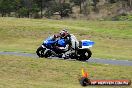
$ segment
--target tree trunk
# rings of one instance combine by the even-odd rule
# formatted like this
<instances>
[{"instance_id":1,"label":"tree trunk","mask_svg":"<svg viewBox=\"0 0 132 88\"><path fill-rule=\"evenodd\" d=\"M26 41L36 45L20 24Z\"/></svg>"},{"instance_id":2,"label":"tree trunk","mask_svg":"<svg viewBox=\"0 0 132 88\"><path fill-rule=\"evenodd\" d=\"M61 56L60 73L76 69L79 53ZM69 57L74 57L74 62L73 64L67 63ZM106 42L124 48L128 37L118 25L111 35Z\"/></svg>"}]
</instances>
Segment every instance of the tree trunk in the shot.
<instances>
[{"instance_id":1,"label":"tree trunk","mask_svg":"<svg viewBox=\"0 0 132 88\"><path fill-rule=\"evenodd\" d=\"M29 19L30 17L30 13L28 8L28 15L27 13L28 17Z\"/></svg>"},{"instance_id":2,"label":"tree trunk","mask_svg":"<svg viewBox=\"0 0 132 88\"><path fill-rule=\"evenodd\" d=\"M131 9L132 7L132 0L128 0L130 1L128 2Z\"/></svg>"},{"instance_id":3,"label":"tree trunk","mask_svg":"<svg viewBox=\"0 0 132 88\"><path fill-rule=\"evenodd\" d=\"M82 9L81 2L79 6L80 6L80 15L82 13Z\"/></svg>"},{"instance_id":4,"label":"tree trunk","mask_svg":"<svg viewBox=\"0 0 132 88\"><path fill-rule=\"evenodd\" d=\"M83 11L84 14L87 13L87 0L81 0L80 3L80 13L82 13Z\"/></svg>"},{"instance_id":5,"label":"tree trunk","mask_svg":"<svg viewBox=\"0 0 132 88\"><path fill-rule=\"evenodd\" d=\"M41 19L43 16L43 0L41 0Z\"/></svg>"},{"instance_id":6,"label":"tree trunk","mask_svg":"<svg viewBox=\"0 0 132 88\"><path fill-rule=\"evenodd\" d=\"M2 17L4 17L4 14L2 12Z\"/></svg>"},{"instance_id":7,"label":"tree trunk","mask_svg":"<svg viewBox=\"0 0 132 88\"><path fill-rule=\"evenodd\" d=\"M86 1L83 1L83 12L86 17L88 14L89 13L87 7L88 9L88 0L84 0Z\"/></svg>"},{"instance_id":8,"label":"tree trunk","mask_svg":"<svg viewBox=\"0 0 132 88\"><path fill-rule=\"evenodd\" d=\"M3 18L5 14L3 10L1 14L2 14L2 16Z\"/></svg>"}]
</instances>

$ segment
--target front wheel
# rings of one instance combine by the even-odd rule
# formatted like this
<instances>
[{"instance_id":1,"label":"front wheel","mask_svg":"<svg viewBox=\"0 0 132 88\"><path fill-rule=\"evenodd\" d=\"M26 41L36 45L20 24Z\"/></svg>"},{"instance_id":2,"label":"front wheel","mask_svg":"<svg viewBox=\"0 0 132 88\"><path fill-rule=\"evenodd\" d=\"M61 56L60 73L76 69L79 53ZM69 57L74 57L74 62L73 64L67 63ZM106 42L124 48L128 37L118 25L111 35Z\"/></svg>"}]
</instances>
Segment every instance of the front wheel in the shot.
<instances>
[{"instance_id":1,"label":"front wheel","mask_svg":"<svg viewBox=\"0 0 132 88\"><path fill-rule=\"evenodd\" d=\"M78 52L79 56L80 54L79 59L81 61L85 61L89 59L91 57L92 53L90 49L80 49Z\"/></svg>"},{"instance_id":2,"label":"front wheel","mask_svg":"<svg viewBox=\"0 0 132 88\"><path fill-rule=\"evenodd\" d=\"M36 52L39 57L44 57L44 52L45 50L41 45L37 50Z\"/></svg>"}]
</instances>

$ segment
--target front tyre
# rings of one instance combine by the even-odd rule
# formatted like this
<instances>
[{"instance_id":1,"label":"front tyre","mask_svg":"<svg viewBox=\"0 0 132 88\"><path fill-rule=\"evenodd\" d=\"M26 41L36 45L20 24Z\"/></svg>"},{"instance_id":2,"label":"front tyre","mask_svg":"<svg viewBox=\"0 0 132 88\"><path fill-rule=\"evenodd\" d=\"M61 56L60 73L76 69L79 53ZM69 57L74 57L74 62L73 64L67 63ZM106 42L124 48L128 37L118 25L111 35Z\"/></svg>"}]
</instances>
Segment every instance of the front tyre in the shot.
<instances>
[{"instance_id":1,"label":"front tyre","mask_svg":"<svg viewBox=\"0 0 132 88\"><path fill-rule=\"evenodd\" d=\"M36 52L39 57L44 57L44 52L45 50L41 45L37 50Z\"/></svg>"},{"instance_id":2,"label":"front tyre","mask_svg":"<svg viewBox=\"0 0 132 88\"><path fill-rule=\"evenodd\" d=\"M79 56L80 54L79 59L81 61L85 61L89 59L91 57L92 53L90 49L80 49L78 52Z\"/></svg>"}]
</instances>

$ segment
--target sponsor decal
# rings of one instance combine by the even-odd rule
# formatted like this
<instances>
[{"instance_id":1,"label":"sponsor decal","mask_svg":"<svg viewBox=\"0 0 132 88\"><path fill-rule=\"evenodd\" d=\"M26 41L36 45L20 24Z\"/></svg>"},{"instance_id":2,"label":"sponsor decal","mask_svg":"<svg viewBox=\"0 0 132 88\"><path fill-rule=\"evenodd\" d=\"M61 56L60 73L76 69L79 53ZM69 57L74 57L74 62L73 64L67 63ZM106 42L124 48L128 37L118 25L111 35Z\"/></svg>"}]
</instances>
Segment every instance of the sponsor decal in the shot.
<instances>
[{"instance_id":1,"label":"sponsor decal","mask_svg":"<svg viewBox=\"0 0 132 88\"><path fill-rule=\"evenodd\" d=\"M101 80L103 79L98 80L94 80L89 78L89 75L87 71L86 73L82 67L82 71L81 69L82 76L79 80L81 85L83 86L96 85L111 85L120 86L131 85L131 80L121 79L123 80L110 80L112 79L108 80Z\"/></svg>"}]
</instances>

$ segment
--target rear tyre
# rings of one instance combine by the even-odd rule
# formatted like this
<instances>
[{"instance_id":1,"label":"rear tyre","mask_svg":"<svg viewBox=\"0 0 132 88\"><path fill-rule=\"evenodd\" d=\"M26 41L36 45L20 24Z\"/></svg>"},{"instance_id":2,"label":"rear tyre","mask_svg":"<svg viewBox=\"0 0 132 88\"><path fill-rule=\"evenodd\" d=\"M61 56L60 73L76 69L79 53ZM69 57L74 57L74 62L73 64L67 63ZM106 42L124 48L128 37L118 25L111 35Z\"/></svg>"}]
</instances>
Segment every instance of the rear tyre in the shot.
<instances>
[{"instance_id":1,"label":"rear tyre","mask_svg":"<svg viewBox=\"0 0 132 88\"><path fill-rule=\"evenodd\" d=\"M37 50L36 52L39 57L44 57L44 52L45 50L41 45Z\"/></svg>"},{"instance_id":2,"label":"rear tyre","mask_svg":"<svg viewBox=\"0 0 132 88\"><path fill-rule=\"evenodd\" d=\"M79 59L81 61L85 61L89 59L91 57L92 53L90 49L80 49L78 52L79 56L80 54Z\"/></svg>"}]
</instances>

